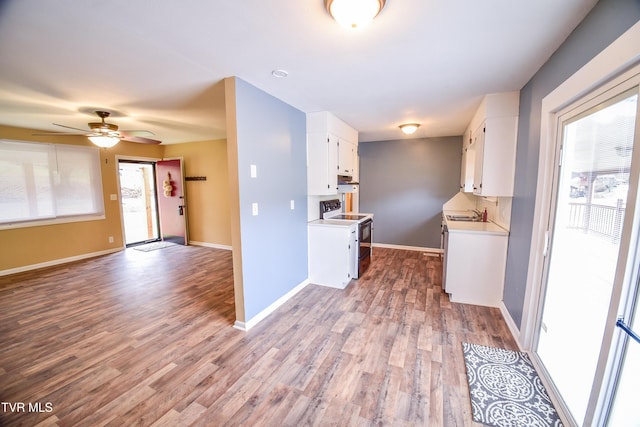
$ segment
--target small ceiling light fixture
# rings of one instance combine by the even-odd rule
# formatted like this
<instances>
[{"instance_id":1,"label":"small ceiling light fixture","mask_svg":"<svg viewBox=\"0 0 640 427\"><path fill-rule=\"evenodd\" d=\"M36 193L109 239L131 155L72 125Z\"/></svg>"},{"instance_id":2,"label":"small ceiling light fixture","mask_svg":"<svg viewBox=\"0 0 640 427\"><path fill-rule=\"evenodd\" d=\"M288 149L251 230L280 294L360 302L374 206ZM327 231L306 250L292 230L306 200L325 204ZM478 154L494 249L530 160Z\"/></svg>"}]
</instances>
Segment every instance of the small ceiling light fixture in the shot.
<instances>
[{"instance_id":1,"label":"small ceiling light fixture","mask_svg":"<svg viewBox=\"0 0 640 427\"><path fill-rule=\"evenodd\" d=\"M399 127L402 131L404 133L408 135L415 133L420 126L420 124L414 123L407 123L409 124L404 124L399 126Z\"/></svg>"},{"instance_id":2,"label":"small ceiling light fixture","mask_svg":"<svg viewBox=\"0 0 640 427\"><path fill-rule=\"evenodd\" d=\"M288 72L286 70L282 69L277 69L272 71L272 75L275 77L280 78L284 78L288 76Z\"/></svg>"},{"instance_id":3,"label":"small ceiling light fixture","mask_svg":"<svg viewBox=\"0 0 640 427\"><path fill-rule=\"evenodd\" d=\"M325 5L330 15L342 26L353 29L358 29L364 27L374 19L384 7L386 0L325 0Z\"/></svg>"},{"instance_id":4,"label":"small ceiling light fixture","mask_svg":"<svg viewBox=\"0 0 640 427\"><path fill-rule=\"evenodd\" d=\"M99 147L104 148L110 148L116 145L121 139L115 136L103 135L94 135L87 138L93 143Z\"/></svg>"}]
</instances>

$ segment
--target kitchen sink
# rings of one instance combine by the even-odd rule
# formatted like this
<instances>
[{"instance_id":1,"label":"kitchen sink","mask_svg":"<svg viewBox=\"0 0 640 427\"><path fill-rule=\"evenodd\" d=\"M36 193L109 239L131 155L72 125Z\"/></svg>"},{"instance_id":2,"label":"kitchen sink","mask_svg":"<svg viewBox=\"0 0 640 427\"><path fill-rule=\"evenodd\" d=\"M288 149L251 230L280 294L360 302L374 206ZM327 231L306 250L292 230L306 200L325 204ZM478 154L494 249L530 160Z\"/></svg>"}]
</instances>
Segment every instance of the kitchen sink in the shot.
<instances>
[{"instance_id":1,"label":"kitchen sink","mask_svg":"<svg viewBox=\"0 0 640 427\"><path fill-rule=\"evenodd\" d=\"M476 216L458 215L447 215L447 219L451 221L458 221L477 222L481 222L482 220L481 218Z\"/></svg>"}]
</instances>

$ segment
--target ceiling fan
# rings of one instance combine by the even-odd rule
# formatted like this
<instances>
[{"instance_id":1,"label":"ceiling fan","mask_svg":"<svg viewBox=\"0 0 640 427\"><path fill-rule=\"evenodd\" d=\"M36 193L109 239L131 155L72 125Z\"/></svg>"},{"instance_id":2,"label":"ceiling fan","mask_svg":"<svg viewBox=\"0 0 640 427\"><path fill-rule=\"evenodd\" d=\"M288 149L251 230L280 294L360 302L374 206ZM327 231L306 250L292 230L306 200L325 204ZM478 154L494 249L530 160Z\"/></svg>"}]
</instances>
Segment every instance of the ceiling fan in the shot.
<instances>
[{"instance_id":1,"label":"ceiling fan","mask_svg":"<svg viewBox=\"0 0 640 427\"><path fill-rule=\"evenodd\" d=\"M87 136L94 144L104 148L108 148L113 146L121 140L126 141L145 144L160 144L162 141L148 138L142 135L150 136L154 135L153 132L144 130L124 130L118 131L119 127L114 124L106 122L105 119L109 117L111 113L107 111L95 111L95 114L102 120L99 122L92 122L88 123L89 130L81 129L54 123L54 125L81 132L65 133L61 132L43 133L33 135L49 135L59 136L63 135L76 136Z\"/></svg>"}]
</instances>

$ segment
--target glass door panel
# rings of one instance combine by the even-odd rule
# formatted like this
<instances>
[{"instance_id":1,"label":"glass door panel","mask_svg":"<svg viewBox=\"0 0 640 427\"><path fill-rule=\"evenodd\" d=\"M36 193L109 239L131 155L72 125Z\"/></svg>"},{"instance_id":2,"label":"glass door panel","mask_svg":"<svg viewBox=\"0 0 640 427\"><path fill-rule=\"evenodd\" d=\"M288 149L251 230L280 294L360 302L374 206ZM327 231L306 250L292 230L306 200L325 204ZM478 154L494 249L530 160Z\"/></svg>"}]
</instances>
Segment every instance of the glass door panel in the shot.
<instances>
[{"instance_id":1,"label":"glass door panel","mask_svg":"<svg viewBox=\"0 0 640 427\"><path fill-rule=\"evenodd\" d=\"M546 281L536 353L577 424L582 424L588 405L602 344L615 276L628 191L638 90L609 100L589 110L575 114L562 122L562 147L555 193L555 208L550 219L551 240L545 275Z\"/></svg>"},{"instance_id":2,"label":"glass door panel","mask_svg":"<svg viewBox=\"0 0 640 427\"><path fill-rule=\"evenodd\" d=\"M120 160L119 166L120 192L122 207L125 237L125 245L131 245L158 240L160 240L154 166L153 163L129 162Z\"/></svg>"}]
</instances>

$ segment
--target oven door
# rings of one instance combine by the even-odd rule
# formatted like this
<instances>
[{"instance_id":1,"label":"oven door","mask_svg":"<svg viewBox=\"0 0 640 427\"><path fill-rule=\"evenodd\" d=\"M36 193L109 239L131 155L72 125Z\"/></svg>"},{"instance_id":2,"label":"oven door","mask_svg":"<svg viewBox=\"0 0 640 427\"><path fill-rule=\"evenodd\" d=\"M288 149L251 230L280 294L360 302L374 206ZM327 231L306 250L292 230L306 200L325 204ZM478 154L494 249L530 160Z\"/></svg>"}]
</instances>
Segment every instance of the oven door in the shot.
<instances>
[{"instance_id":1,"label":"oven door","mask_svg":"<svg viewBox=\"0 0 640 427\"><path fill-rule=\"evenodd\" d=\"M362 276L361 275L365 272L369 265L371 260L372 244L372 219L368 219L359 224L358 241L358 273L357 278Z\"/></svg>"}]
</instances>

